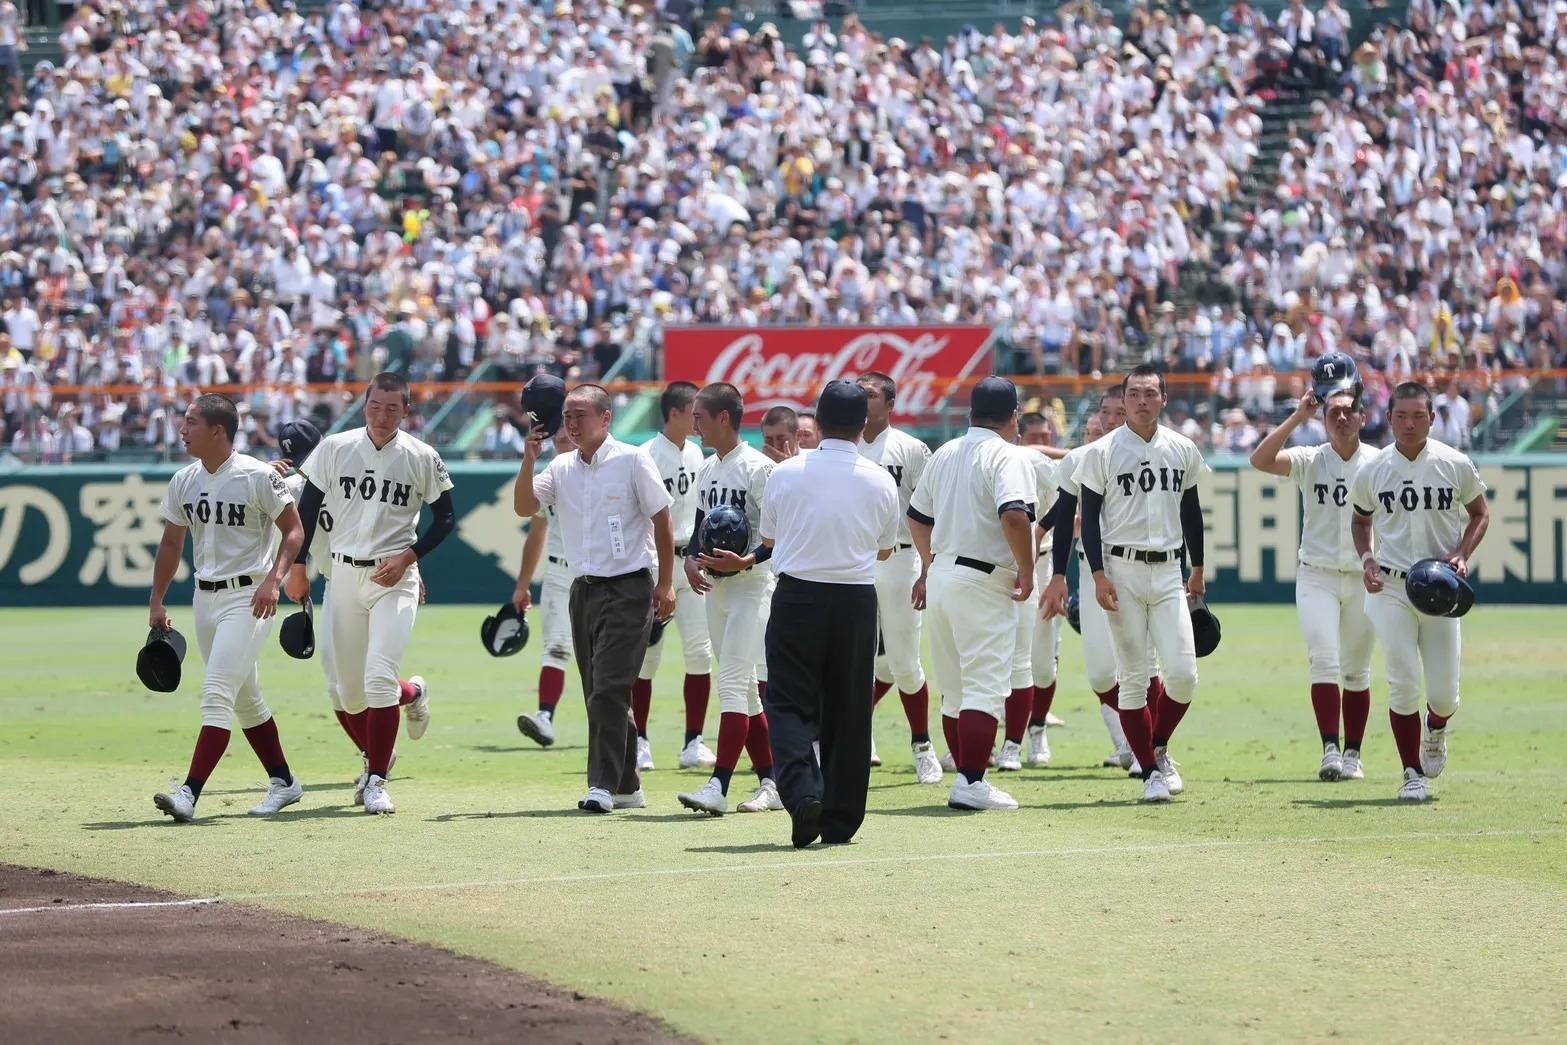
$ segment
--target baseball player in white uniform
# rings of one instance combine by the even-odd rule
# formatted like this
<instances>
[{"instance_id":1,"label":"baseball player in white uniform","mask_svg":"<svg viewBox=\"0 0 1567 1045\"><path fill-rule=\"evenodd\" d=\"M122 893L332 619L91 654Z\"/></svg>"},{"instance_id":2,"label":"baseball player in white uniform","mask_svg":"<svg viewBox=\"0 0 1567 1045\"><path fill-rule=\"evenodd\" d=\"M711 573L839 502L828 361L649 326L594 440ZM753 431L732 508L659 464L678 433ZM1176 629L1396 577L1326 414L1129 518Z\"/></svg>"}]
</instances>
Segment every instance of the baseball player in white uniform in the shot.
<instances>
[{"instance_id":1,"label":"baseball player in white uniform","mask_svg":"<svg viewBox=\"0 0 1567 1045\"><path fill-rule=\"evenodd\" d=\"M202 724L186 779L178 789L153 796L155 806L178 822L191 822L202 788L226 750L234 724L239 724L269 777L268 794L249 813L268 816L300 800L304 788L287 765L274 719L259 686L257 660L273 625L281 580L305 542L298 511L281 478L267 464L233 451L239 411L224 395L199 395L187 409L181 429L182 442L196 460L179 471L170 482L160 509L165 528L156 555L148 621L153 629L170 630L174 625L163 603L180 561L188 530L192 536L195 589L193 605L198 643L207 667L201 693Z\"/></svg>"},{"instance_id":2,"label":"baseball player in white uniform","mask_svg":"<svg viewBox=\"0 0 1567 1045\"><path fill-rule=\"evenodd\" d=\"M694 400L693 413L696 432L713 455L704 460L697 475L698 509L684 570L692 591L705 596L708 630L718 667L717 683L720 709L718 744L712 777L697 791L676 796L685 807L719 816L728 811L728 787L743 748L749 755L760 782L752 798L738 804L740 813L783 809L774 780L768 724L758 687L757 664L764 659L763 644L774 579L771 567L766 564L772 550L761 545L760 519L766 484L774 466L770 459L741 439L740 426L745 404L735 386L721 382L703 387ZM750 526L750 552L742 556L725 550L708 557L699 547L704 515L722 505L742 510Z\"/></svg>"},{"instance_id":3,"label":"baseball player in white uniform","mask_svg":"<svg viewBox=\"0 0 1567 1045\"><path fill-rule=\"evenodd\" d=\"M318 523L328 534L328 554L333 560L332 592L324 613L330 638L338 698L346 712L364 723L369 773L362 797L366 814L392 813L395 808L385 786L399 724L402 693L398 668L412 634L419 601L419 560L436 548L455 527L451 477L435 449L399 429L409 407L408 384L401 375L383 372L370 381L364 404L366 426L328 436L302 466L306 486L300 500L307 542ZM434 519L424 534L415 536L421 510L427 504Z\"/></svg>"},{"instance_id":4,"label":"baseball player in white uniform","mask_svg":"<svg viewBox=\"0 0 1567 1045\"><path fill-rule=\"evenodd\" d=\"M1205 592L1202 517L1197 490L1209 467L1192 441L1158 422L1167 397L1163 374L1145 363L1132 369L1122 384L1129 419L1125 425L1090 446L1074 472L1082 497L1082 543L1095 583L1095 597L1107 613L1119 674L1118 707L1129 743L1146 773L1144 801L1166 802L1184 786L1167 746L1195 693L1197 678L1196 654L1187 596L1200 597ZM1148 706L1149 649L1157 651L1168 693L1155 712ZM1183 587L1180 561L1183 544L1192 569L1189 581Z\"/></svg>"},{"instance_id":5,"label":"baseball player in white uniform","mask_svg":"<svg viewBox=\"0 0 1567 1045\"><path fill-rule=\"evenodd\" d=\"M1459 620L1420 613L1408 601L1403 577L1416 562L1428 558L1446 559L1463 576L1489 525L1485 486L1473 462L1460 451L1428 437L1434 416L1431 392L1422 384L1410 382L1395 387L1388 415L1395 441L1360 466L1350 493L1354 509L1352 536L1362 565L1367 611L1382 649L1390 693L1390 721L1404 769L1399 799L1423 802L1429 796L1428 779L1438 777L1447 763L1447 722L1458 711L1461 640ZM1419 713L1423 680L1428 712L1423 743Z\"/></svg>"},{"instance_id":6,"label":"baseball player in white uniform","mask_svg":"<svg viewBox=\"0 0 1567 1045\"><path fill-rule=\"evenodd\" d=\"M857 379L868 395L868 418L858 454L885 469L898 488L900 518L896 549L890 558L876 563L875 582L881 647L875 661L874 701L877 705L895 684L910 728L912 752L917 780L920 784L939 785L944 774L929 733L929 691L921 660L922 612L914 607L910 595L922 569L909 532L907 508L932 453L920 440L890 425L896 394L895 382L885 373L869 372ZM872 738L872 766L881 764Z\"/></svg>"},{"instance_id":7,"label":"baseball player in white uniform","mask_svg":"<svg viewBox=\"0 0 1567 1045\"><path fill-rule=\"evenodd\" d=\"M923 566L914 588L915 606L925 610L935 681L941 692L944 734L959 774L948 799L950 807L973 810L1017 810L1016 799L990 784L985 775L1010 689L1017 633L1015 603L1027 603L1033 594L1034 547L1037 483L1034 472L1012 442L1016 434L1017 392L1011 381L991 376L977 383L971 393L969 431L934 453L907 509L911 535Z\"/></svg>"},{"instance_id":8,"label":"baseball player in white uniform","mask_svg":"<svg viewBox=\"0 0 1567 1045\"><path fill-rule=\"evenodd\" d=\"M537 611L542 617L543 650L538 685L538 711L519 715L517 722L519 731L543 747L551 746L556 738L553 720L564 691L567 667L574 661L574 648L569 611L570 588L577 575L567 558L562 527L556 523L555 506L548 506L531 518L512 602L520 614L532 609L531 586L542 567L541 600ZM553 438L554 453L557 457L573 451L575 447L562 425Z\"/></svg>"},{"instance_id":9,"label":"baseball player in white uniform","mask_svg":"<svg viewBox=\"0 0 1567 1045\"><path fill-rule=\"evenodd\" d=\"M677 556L684 557L694 532L698 498L697 476L703 462L703 453L691 438L695 430L694 404L699 388L690 382L675 382L666 387L659 400L663 429L641 448L652 459L673 502L671 512ZM712 684L713 652L708 632L706 597L692 590L683 568L675 573L676 607L672 624L680 631L685 670L683 692L685 711L685 738L678 764L681 769L714 767L717 757L707 746L702 735ZM657 643L650 645L633 689L632 708L638 734L639 772L655 769L647 729L654 680L669 640L667 630Z\"/></svg>"},{"instance_id":10,"label":"baseball player in white uniform","mask_svg":"<svg viewBox=\"0 0 1567 1045\"><path fill-rule=\"evenodd\" d=\"M1257 446L1250 458L1253 468L1288 479L1299 489L1303 509L1296 583L1296 605L1309 659L1311 700L1323 749L1318 778L1325 781L1363 778L1361 750L1369 714L1373 629L1365 611L1366 595L1351 532L1352 512L1349 495L1356 473L1377 451L1361 442L1360 435L1365 418L1357 386L1330 393L1322 404L1330 441L1324 445L1284 447L1293 432L1315 414L1320 404L1314 393L1303 394L1298 408ZM1340 736L1341 707L1344 731Z\"/></svg>"},{"instance_id":11,"label":"baseball player in white uniform","mask_svg":"<svg viewBox=\"0 0 1567 1045\"><path fill-rule=\"evenodd\" d=\"M1048 766L1051 756L1045 723L1055 691L1058 641L1057 620L1040 613L1040 596L1050 581L1052 532L1042 513L1055 502L1057 462L1040 451L1039 447L1048 445L1048 426L1042 414L1023 414L1019 420L1019 452L1035 475L1040 516L1036 521L1035 591L1028 601L1016 604L1017 643L1012 668L1012 689L1005 708L1004 744L995 764L1000 771L1014 771L1029 766Z\"/></svg>"}]
</instances>

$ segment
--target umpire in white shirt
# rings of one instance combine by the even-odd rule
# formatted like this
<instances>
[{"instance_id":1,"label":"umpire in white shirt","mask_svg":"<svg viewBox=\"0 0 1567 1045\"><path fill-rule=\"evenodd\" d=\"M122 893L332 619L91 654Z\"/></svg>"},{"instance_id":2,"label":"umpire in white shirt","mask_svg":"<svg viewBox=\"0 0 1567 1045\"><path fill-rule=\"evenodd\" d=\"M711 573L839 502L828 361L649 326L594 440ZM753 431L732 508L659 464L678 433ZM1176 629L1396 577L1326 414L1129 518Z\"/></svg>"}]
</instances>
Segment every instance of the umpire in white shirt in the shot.
<instances>
[{"instance_id":1,"label":"umpire in white shirt","mask_svg":"<svg viewBox=\"0 0 1567 1045\"><path fill-rule=\"evenodd\" d=\"M632 687L643 659L654 617L666 621L674 611L674 544L670 513L671 500L650 457L610 436L611 401L607 392L595 384L573 388L564 403L563 425L577 450L557 456L543 472L533 473L544 435L542 427L531 430L514 490L514 509L525 520L552 506L561 529L567 558L577 573L570 590L569 611L576 659L584 690L588 728L588 793L577 805L585 812L600 813L645 806L637 768L636 731L631 712Z\"/></svg>"},{"instance_id":2,"label":"umpire in white shirt","mask_svg":"<svg viewBox=\"0 0 1567 1045\"><path fill-rule=\"evenodd\" d=\"M764 643L770 679L766 697L778 791L791 816L793 846L802 849L820 837L825 844L848 842L864 820L869 781L874 665L877 641L876 561L890 557L897 544L899 499L896 486L885 470L859 456L857 445L867 419L868 396L858 384L842 380L830 382L820 396L816 415L823 434L819 449L781 462L772 473L761 517L761 535L779 575ZM819 740L820 764L812 747Z\"/></svg>"}]
</instances>

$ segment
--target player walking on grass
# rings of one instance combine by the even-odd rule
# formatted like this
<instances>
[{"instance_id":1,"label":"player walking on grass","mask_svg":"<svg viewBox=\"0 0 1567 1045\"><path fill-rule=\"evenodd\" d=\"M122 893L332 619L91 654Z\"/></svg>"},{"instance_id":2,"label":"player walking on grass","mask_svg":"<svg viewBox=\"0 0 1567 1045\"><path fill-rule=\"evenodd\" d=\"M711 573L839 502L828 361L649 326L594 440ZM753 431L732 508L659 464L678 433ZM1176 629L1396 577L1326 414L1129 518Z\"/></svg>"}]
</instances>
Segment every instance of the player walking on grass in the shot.
<instances>
[{"instance_id":1,"label":"player walking on grass","mask_svg":"<svg viewBox=\"0 0 1567 1045\"><path fill-rule=\"evenodd\" d=\"M201 696L201 726L186 779L178 789L153 796L155 806L178 822L191 822L203 787L227 748L233 726L238 723L269 777L269 790L250 815L267 816L299 801L304 790L287 763L274 719L260 689L257 661L274 622L281 580L305 543L299 513L280 476L260 460L236 453L233 443L238 426L238 407L223 395L199 395L187 410L181 427L181 441L195 461L178 471L170 482L160 509L165 528L156 554L148 624L159 631L174 628L163 602L182 555L187 531L191 532L196 588L193 601L197 638L206 666Z\"/></svg>"},{"instance_id":2,"label":"player walking on grass","mask_svg":"<svg viewBox=\"0 0 1567 1045\"><path fill-rule=\"evenodd\" d=\"M386 789L405 692L398 671L416 621L420 589L419 563L456 528L448 469L435 449L400 429L410 404L408 383L397 373L381 373L371 380L364 397L365 426L326 437L301 468L306 484L300 500L307 544L318 524L327 534L327 553L332 562L331 596L325 608L337 693L357 737L362 729L367 763L362 799L366 814L392 813L395 807ZM428 723L427 693L422 689L409 706L409 737L417 740ZM423 506L430 506L433 521L422 535L415 535Z\"/></svg>"},{"instance_id":3,"label":"player walking on grass","mask_svg":"<svg viewBox=\"0 0 1567 1045\"><path fill-rule=\"evenodd\" d=\"M1457 618L1428 616L1416 610L1406 594L1404 580L1412 565L1426 558L1445 559L1465 578L1470 560L1487 531L1489 518L1484 485L1473 462L1460 451L1429 437L1434 416L1431 392L1425 385L1410 381L1395 387L1388 416L1395 442L1373 455L1357 472L1350 495L1354 508L1352 534L1368 597L1365 608L1383 652L1390 693L1390 723L1403 766L1400 800L1423 801L1429 797L1428 779L1438 777L1446 765L1448 723L1459 707L1461 632ZM1426 728L1423 742L1419 712L1423 679L1427 706Z\"/></svg>"},{"instance_id":4,"label":"player walking on grass","mask_svg":"<svg viewBox=\"0 0 1567 1045\"><path fill-rule=\"evenodd\" d=\"M1005 705L1004 743L995 764L999 771L1016 771L1028 766L1048 766L1050 759L1046 720L1055 691L1056 619L1040 613L1040 595L1050 580L1052 532L1041 516L1036 522L1035 588L1028 601L1016 603L1016 644L1012 665L1012 688ZM1047 443L1045 418L1036 413L1019 417L1019 453L1035 477L1038 506L1049 506L1055 501L1057 463L1037 449Z\"/></svg>"},{"instance_id":5,"label":"player walking on grass","mask_svg":"<svg viewBox=\"0 0 1567 1045\"><path fill-rule=\"evenodd\" d=\"M543 747L550 747L556 739L554 718L565 688L566 670L575 658L569 611L569 593L575 574L566 552L563 527L558 524L554 506L548 506L532 517L525 543L512 604L520 614L532 609L531 586L542 565L541 604L543 650L538 682L538 711L519 715L517 725L520 732ZM575 447L563 426L552 439L556 458L573 452Z\"/></svg>"},{"instance_id":6,"label":"player walking on grass","mask_svg":"<svg viewBox=\"0 0 1567 1045\"><path fill-rule=\"evenodd\" d=\"M1365 611L1366 594L1351 530L1352 509L1349 496L1357 471L1377 452L1359 440L1365 417L1361 399L1363 389L1352 360L1338 352L1321 357L1313 369L1313 391L1303 395L1296 410L1258 445L1249 460L1260 471L1290 479L1300 491L1303 511L1295 598L1310 664L1310 697L1323 747L1319 776L1324 781L1364 778L1361 753L1370 707L1371 657L1374 633ZM1293 432L1320 408L1324 411L1330 442L1320 445L1283 448ZM1339 731L1342 707L1343 733Z\"/></svg>"}]
</instances>

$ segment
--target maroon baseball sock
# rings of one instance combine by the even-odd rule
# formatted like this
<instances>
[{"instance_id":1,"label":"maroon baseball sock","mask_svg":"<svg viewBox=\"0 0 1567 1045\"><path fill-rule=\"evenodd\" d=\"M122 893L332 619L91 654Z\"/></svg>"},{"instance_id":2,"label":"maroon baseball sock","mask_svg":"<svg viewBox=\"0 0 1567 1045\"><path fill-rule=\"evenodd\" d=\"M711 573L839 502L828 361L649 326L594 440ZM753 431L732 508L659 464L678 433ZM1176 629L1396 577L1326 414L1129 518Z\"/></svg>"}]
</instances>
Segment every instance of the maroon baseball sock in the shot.
<instances>
[{"instance_id":1,"label":"maroon baseball sock","mask_svg":"<svg viewBox=\"0 0 1567 1045\"><path fill-rule=\"evenodd\" d=\"M336 710L335 714L344 731L354 743L356 747L363 755L367 751L366 741L363 731L363 720L342 710Z\"/></svg>"},{"instance_id":2,"label":"maroon baseball sock","mask_svg":"<svg viewBox=\"0 0 1567 1045\"><path fill-rule=\"evenodd\" d=\"M1341 702L1339 686L1332 683L1311 683L1310 688L1310 696L1321 740L1325 744L1331 743L1337 746L1340 738L1338 732Z\"/></svg>"},{"instance_id":3,"label":"maroon baseball sock","mask_svg":"<svg viewBox=\"0 0 1567 1045\"><path fill-rule=\"evenodd\" d=\"M941 718L945 743L954 763L960 765L962 751L961 734L958 727L959 719L955 717L950 717L943 714Z\"/></svg>"},{"instance_id":4,"label":"maroon baseball sock","mask_svg":"<svg viewBox=\"0 0 1567 1045\"><path fill-rule=\"evenodd\" d=\"M417 698L419 694L419 689L411 682L407 680L399 679L400 697L399 706L406 706L414 702Z\"/></svg>"},{"instance_id":5,"label":"maroon baseball sock","mask_svg":"<svg viewBox=\"0 0 1567 1045\"><path fill-rule=\"evenodd\" d=\"M256 726L248 728L243 731L258 759L271 777L281 780L286 784L293 784L293 778L282 749L279 733L274 718L269 717L266 721Z\"/></svg>"},{"instance_id":6,"label":"maroon baseball sock","mask_svg":"<svg viewBox=\"0 0 1567 1045\"><path fill-rule=\"evenodd\" d=\"M1452 716L1441 716L1430 710L1428 705L1427 718L1427 725L1430 730L1440 730L1446 727Z\"/></svg>"},{"instance_id":7,"label":"maroon baseball sock","mask_svg":"<svg viewBox=\"0 0 1567 1045\"><path fill-rule=\"evenodd\" d=\"M1157 721L1160 707L1167 695L1162 679L1158 676L1153 676L1149 682L1146 693L1146 705L1151 721Z\"/></svg>"},{"instance_id":8,"label":"maroon baseball sock","mask_svg":"<svg viewBox=\"0 0 1567 1045\"><path fill-rule=\"evenodd\" d=\"M712 775L720 781L726 795L729 781L744 749L749 730L750 718L742 712L721 712L720 716L715 767Z\"/></svg>"},{"instance_id":9,"label":"maroon baseball sock","mask_svg":"<svg viewBox=\"0 0 1567 1045\"><path fill-rule=\"evenodd\" d=\"M219 727L203 725L199 732L189 769L184 785L190 788L194 796L198 798L205 783L222 757L230 740L230 730Z\"/></svg>"},{"instance_id":10,"label":"maroon baseball sock","mask_svg":"<svg viewBox=\"0 0 1567 1045\"><path fill-rule=\"evenodd\" d=\"M1152 747L1157 748L1166 747L1185 714L1189 710L1190 704L1176 701L1166 694L1160 703L1157 717L1154 722L1152 732Z\"/></svg>"},{"instance_id":11,"label":"maroon baseball sock","mask_svg":"<svg viewBox=\"0 0 1567 1045\"><path fill-rule=\"evenodd\" d=\"M1345 689L1342 693L1342 707L1344 730L1344 749L1357 751L1361 750L1370 712L1371 694L1370 689L1354 690Z\"/></svg>"},{"instance_id":12,"label":"maroon baseball sock","mask_svg":"<svg viewBox=\"0 0 1567 1045\"><path fill-rule=\"evenodd\" d=\"M765 712L749 717L745 744L746 750L759 779L765 780L772 777L774 760L770 745L770 731L767 716Z\"/></svg>"},{"instance_id":13,"label":"maroon baseball sock","mask_svg":"<svg viewBox=\"0 0 1567 1045\"><path fill-rule=\"evenodd\" d=\"M1119 684L1112 686L1110 689L1103 692L1097 692L1096 695L1101 704L1114 709L1118 709Z\"/></svg>"},{"instance_id":14,"label":"maroon baseball sock","mask_svg":"<svg viewBox=\"0 0 1567 1045\"><path fill-rule=\"evenodd\" d=\"M900 697L909 726L911 735L911 743L924 743L929 741L929 698L928 685L922 684L915 693L900 692Z\"/></svg>"},{"instance_id":15,"label":"maroon baseball sock","mask_svg":"<svg viewBox=\"0 0 1567 1045\"><path fill-rule=\"evenodd\" d=\"M562 696L565 683L564 669L546 666L540 669L538 689L539 693L539 709L553 714Z\"/></svg>"},{"instance_id":16,"label":"maroon baseball sock","mask_svg":"<svg viewBox=\"0 0 1567 1045\"><path fill-rule=\"evenodd\" d=\"M1021 743L1026 731L1034 700L1034 689L1031 685L1013 689L1005 702L1005 737L1008 742Z\"/></svg>"},{"instance_id":17,"label":"maroon baseball sock","mask_svg":"<svg viewBox=\"0 0 1567 1045\"><path fill-rule=\"evenodd\" d=\"M1396 745L1404 768L1412 768L1423 774L1421 759L1421 725L1418 713L1402 714L1389 710L1390 722Z\"/></svg>"},{"instance_id":18,"label":"maroon baseball sock","mask_svg":"<svg viewBox=\"0 0 1567 1045\"><path fill-rule=\"evenodd\" d=\"M1127 741L1139 765L1146 774L1158 768L1153 753L1152 724L1148 707L1133 709L1120 709L1119 714Z\"/></svg>"},{"instance_id":19,"label":"maroon baseball sock","mask_svg":"<svg viewBox=\"0 0 1567 1045\"><path fill-rule=\"evenodd\" d=\"M892 687L892 682L884 682L878 679L873 681L873 707L877 706Z\"/></svg>"},{"instance_id":20,"label":"maroon baseball sock","mask_svg":"<svg viewBox=\"0 0 1567 1045\"><path fill-rule=\"evenodd\" d=\"M703 732L711 684L711 674L686 674L684 681L683 695L685 710L686 743L689 743Z\"/></svg>"},{"instance_id":21,"label":"maroon baseball sock","mask_svg":"<svg viewBox=\"0 0 1567 1045\"><path fill-rule=\"evenodd\" d=\"M1046 686L1035 686L1034 691L1034 699L1030 724L1036 726L1044 726L1055 696L1057 684L1053 682Z\"/></svg>"},{"instance_id":22,"label":"maroon baseball sock","mask_svg":"<svg viewBox=\"0 0 1567 1045\"><path fill-rule=\"evenodd\" d=\"M647 736L647 730L652 694L652 679L636 679L632 687L632 707L633 717L638 736L644 740Z\"/></svg>"},{"instance_id":23,"label":"maroon baseball sock","mask_svg":"<svg viewBox=\"0 0 1567 1045\"><path fill-rule=\"evenodd\" d=\"M365 712L368 767L369 773L383 778L387 777L400 723L400 707L395 705L390 707L371 707Z\"/></svg>"},{"instance_id":24,"label":"maroon baseball sock","mask_svg":"<svg viewBox=\"0 0 1567 1045\"><path fill-rule=\"evenodd\" d=\"M996 717L977 710L961 710L957 722L957 729L961 742L961 752L957 758L958 768L970 784L983 778L987 769L990 755L994 748L998 724Z\"/></svg>"}]
</instances>

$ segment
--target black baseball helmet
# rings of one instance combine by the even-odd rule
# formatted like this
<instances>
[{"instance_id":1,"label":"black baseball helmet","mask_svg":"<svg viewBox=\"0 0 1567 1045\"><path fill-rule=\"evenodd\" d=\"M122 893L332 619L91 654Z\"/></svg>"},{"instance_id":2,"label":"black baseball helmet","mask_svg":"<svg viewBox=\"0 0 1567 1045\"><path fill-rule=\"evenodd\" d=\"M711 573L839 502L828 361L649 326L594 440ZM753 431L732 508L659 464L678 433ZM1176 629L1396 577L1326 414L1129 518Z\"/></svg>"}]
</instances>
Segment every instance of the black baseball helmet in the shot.
<instances>
[{"instance_id":1,"label":"black baseball helmet","mask_svg":"<svg viewBox=\"0 0 1567 1045\"><path fill-rule=\"evenodd\" d=\"M1328 396L1345 392L1353 393L1355 405L1359 407L1364 387L1354 360L1343 352L1328 352L1316 360L1312 367L1312 391L1319 402L1324 402Z\"/></svg>"},{"instance_id":2,"label":"black baseball helmet","mask_svg":"<svg viewBox=\"0 0 1567 1045\"><path fill-rule=\"evenodd\" d=\"M704 554L710 555L719 550L727 550L739 555L745 555L750 549L752 537L750 524L744 512L732 506L722 505L713 509L705 515L698 545Z\"/></svg>"},{"instance_id":3,"label":"black baseball helmet","mask_svg":"<svg viewBox=\"0 0 1567 1045\"><path fill-rule=\"evenodd\" d=\"M1069 624L1076 633L1081 634L1081 627L1080 610L1081 604L1079 592L1072 592L1069 596L1067 603L1067 610L1066 617Z\"/></svg>"},{"instance_id":4,"label":"black baseball helmet","mask_svg":"<svg viewBox=\"0 0 1567 1045\"><path fill-rule=\"evenodd\" d=\"M551 374L538 374L528 381L521 395L522 408L532 416L532 424L543 428L546 435L553 437L561 427L563 416L563 408L567 390L563 380Z\"/></svg>"},{"instance_id":5,"label":"black baseball helmet","mask_svg":"<svg viewBox=\"0 0 1567 1045\"><path fill-rule=\"evenodd\" d=\"M1474 603L1474 590L1449 562L1434 557L1417 561L1405 577L1405 592L1412 605L1426 615L1456 618L1465 615Z\"/></svg>"},{"instance_id":6,"label":"black baseball helmet","mask_svg":"<svg viewBox=\"0 0 1567 1045\"><path fill-rule=\"evenodd\" d=\"M1192 598L1189 602L1196 656L1200 658L1210 655L1219 646L1221 639L1221 626L1218 618L1201 598Z\"/></svg>"},{"instance_id":7,"label":"black baseball helmet","mask_svg":"<svg viewBox=\"0 0 1567 1045\"><path fill-rule=\"evenodd\" d=\"M148 689L157 692L174 692L180 684L182 662L186 652L187 644L182 634L173 629L164 630L153 628L138 655L136 665L137 676Z\"/></svg>"},{"instance_id":8,"label":"black baseball helmet","mask_svg":"<svg viewBox=\"0 0 1567 1045\"><path fill-rule=\"evenodd\" d=\"M278 444L283 457L292 463L297 470L324 438L317 427L308 420L299 419L288 422L281 426L278 436Z\"/></svg>"},{"instance_id":9,"label":"black baseball helmet","mask_svg":"<svg viewBox=\"0 0 1567 1045\"><path fill-rule=\"evenodd\" d=\"M493 657L504 657L513 655L525 647L529 636L529 627L524 615L509 602L502 605L494 615L487 616L481 624L481 641L486 651Z\"/></svg>"},{"instance_id":10,"label":"black baseball helmet","mask_svg":"<svg viewBox=\"0 0 1567 1045\"><path fill-rule=\"evenodd\" d=\"M285 618L279 629L279 644L283 651L291 657L303 660L310 659L315 651L315 641L313 625L313 609L311 601L307 599L299 610Z\"/></svg>"}]
</instances>

